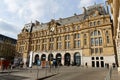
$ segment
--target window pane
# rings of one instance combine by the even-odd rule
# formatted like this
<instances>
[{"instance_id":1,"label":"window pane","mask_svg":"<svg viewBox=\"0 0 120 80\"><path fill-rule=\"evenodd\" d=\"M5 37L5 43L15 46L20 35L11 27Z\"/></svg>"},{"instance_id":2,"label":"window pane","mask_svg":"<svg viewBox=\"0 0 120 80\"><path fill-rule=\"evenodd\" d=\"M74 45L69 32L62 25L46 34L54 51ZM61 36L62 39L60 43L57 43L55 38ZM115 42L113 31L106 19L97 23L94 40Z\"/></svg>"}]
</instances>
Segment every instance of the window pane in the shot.
<instances>
[{"instance_id":1,"label":"window pane","mask_svg":"<svg viewBox=\"0 0 120 80\"><path fill-rule=\"evenodd\" d=\"M103 53L103 48L100 48L100 53Z\"/></svg>"},{"instance_id":2,"label":"window pane","mask_svg":"<svg viewBox=\"0 0 120 80\"><path fill-rule=\"evenodd\" d=\"M91 54L93 54L94 53L94 49L92 48L91 50Z\"/></svg>"},{"instance_id":3,"label":"window pane","mask_svg":"<svg viewBox=\"0 0 120 80\"><path fill-rule=\"evenodd\" d=\"M96 38L95 40L95 44L97 47L98 43L98 38Z\"/></svg>"},{"instance_id":4,"label":"window pane","mask_svg":"<svg viewBox=\"0 0 120 80\"><path fill-rule=\"evenodd\" d=\"M99 44L101 47L102 43L102 37L99 37Z\"/></svg>"},{"instance_id":5,"label":"window pane","mask_svg":"<svg viewBox=\"0 0 120 80\"><path fill-rule=\"evenodd\" d=\"M101 31L98 31L98 35L101 35L100 32Z\"/></svg>"},{"instance_id":6,"label":"window pane","mask_svg":"<svg viewBox=\"0 0 120 80\"><path fill-rule=\"evenodd\" d=\"M93 47L94 43L94 38L91 38L91 44Z\"/></svg>"},{"instance_id":7,"label":"window pane","mask_svg":"<svg viewBox=\"0 0 120 80\"><path fill-rule=\"evenodd\" d=\"M95 30L94 33L95 37L97 34L97 30Z\"/></svg>"},{"instance_id":8,"label":"window pane","mask_svg":"<svg viewBox=\"0 0 120 80\"><path fill-rule=\"evenodd\" d=\"M98 48L95 48L95 53L98 53Z\"/></svg>"}]
</instances>

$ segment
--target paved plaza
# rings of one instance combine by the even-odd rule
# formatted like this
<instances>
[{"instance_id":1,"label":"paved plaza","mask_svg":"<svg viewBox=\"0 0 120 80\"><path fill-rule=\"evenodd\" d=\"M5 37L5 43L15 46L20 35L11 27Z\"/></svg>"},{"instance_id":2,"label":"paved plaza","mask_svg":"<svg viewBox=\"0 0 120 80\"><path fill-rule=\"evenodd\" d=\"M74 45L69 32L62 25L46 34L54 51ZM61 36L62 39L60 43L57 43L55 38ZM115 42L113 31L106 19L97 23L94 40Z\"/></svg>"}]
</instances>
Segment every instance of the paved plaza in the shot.
<instances>
[{"instance_id":1,"label":"paved plaza","mask_svg":"<svg viewBox=\"0 0 120 80\"><path fill-rule=\"evenodd\" d=\"M105 76L106 76L109 70L106 68L92 68L82 67L72 66L66 67L68 66L61 66L63 67L55 68L50 68L52 69L47 68L41 69L43 68L37 68L37 67L35 68L25 69L8 71L0 72L0 80L36 80L38 77L38 80L105 80ZM116 80L120 79L120 75L115 68L114 70L113 68L112 74L113 72L112 76L112 80Z\"/></svg>"}]
</instances>

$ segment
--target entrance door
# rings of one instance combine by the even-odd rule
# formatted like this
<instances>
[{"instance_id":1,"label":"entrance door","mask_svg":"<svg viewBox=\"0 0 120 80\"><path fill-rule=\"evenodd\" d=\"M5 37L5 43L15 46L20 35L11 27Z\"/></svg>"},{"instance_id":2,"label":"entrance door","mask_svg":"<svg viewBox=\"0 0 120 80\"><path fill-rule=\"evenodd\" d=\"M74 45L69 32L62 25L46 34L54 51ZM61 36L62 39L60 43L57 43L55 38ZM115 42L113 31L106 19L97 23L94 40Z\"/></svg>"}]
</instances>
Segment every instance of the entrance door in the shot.
<instances>
[{"instance_id":1,"label":"entrance door","mask_svg":"<svg viewBox=\"0 0 120 80\"><path fill-rule=\"evenodd\" d=\"M60 53L59 52L56 56L56 60L59 65L61 65L61 60L62 58Z\"/></svg>"},{"instance_id":2,"label":"entrance door","mask_svg":"<svg viewBox=\"0 0 120 80\"><path fill-rule=\"evenodd\" d=\"M104 67L104 61L101 61L101 67Z\"/></svg>"},{"instance_id":3,"label":"entrance door","mask_svg":"<svg viewBox=\"0 0 120 80\"><path fill-rule=\"evenodd\" d=\"M34 64L36 65L38 60L39 60L39 55L37 54L36 53L35 58Z\"/></svg>"},{"instance_id":4,"label":"entrance door","mask_svg":"<svg viewBox=\"0 0 120 80\"><path fill-rule=\"evenodd\" d=\"M49 54L48 57L48 61L53 61L53 54Z\"/></svg>"},{"instance_id":5,"label":"entrance door","mask_svg":"<svg viewBox=\"0 0 120 80\"><path fill-rule=\"evenodd\" d=\"M99 61L96 61L96 67L99 67Z\"/></svg>"},{"instance_id":6,"label":"entrance door","mask_svg":"<svg viewBox=\"0 0 120 80\"><path fill-rule=\"evenodd\" d=\"M96 62L92 61L92 67L95 67L95 63Z\"/></svg>"},{"instance_id":7,"label":"entrance door","mask_svg":"<svg viewBox=\"0 0 120 80\"><path fill-rule=\"evenodd\" d=\"M74 65L79 65L80 67L81 63L81 58L79 53L75 53L74 58Z\"/></svg>"},{"instance_id":8,"label":"entrance door","mask_svg":"<svg viewBox=\"0 0 120 80\"><path fill-rule=\"evenodd\" d=\"M71 57L69 53L66 53L64 57L65 61L64 59L64 65L69 66L70 64Z\"/></svg>"},{"instance_id":9,"label":"entrance door","mask_svg":"<svg viewBox=\"0 0 120 80\"><path fill-rule=\"evenodd\" d=\"M41 61L46 61L46 55L44 54L42 54L41 59Z\"/></svg>"}]
</instances>

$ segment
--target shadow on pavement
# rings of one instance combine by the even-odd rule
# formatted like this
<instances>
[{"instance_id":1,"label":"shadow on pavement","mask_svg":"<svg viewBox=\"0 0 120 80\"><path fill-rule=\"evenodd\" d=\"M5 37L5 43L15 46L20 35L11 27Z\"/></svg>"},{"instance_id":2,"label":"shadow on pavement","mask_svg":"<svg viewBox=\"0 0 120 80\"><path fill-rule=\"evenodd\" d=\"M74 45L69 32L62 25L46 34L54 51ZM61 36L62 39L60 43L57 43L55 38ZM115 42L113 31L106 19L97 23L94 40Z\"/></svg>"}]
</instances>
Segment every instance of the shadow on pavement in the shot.
<instances>
[{"instance_id":1,"label":"shadow on pavement","mask_svg":"<svg viewBox=\"0 0 120 80\"><path fill-rule=\"evenodd\" d=\"M53 74L54 75L47 76L39 79L36 79L36 80L43 80L49 78L58 74ZM58 73L59 74L59 73Z\"/></svg>"}]
</instances>

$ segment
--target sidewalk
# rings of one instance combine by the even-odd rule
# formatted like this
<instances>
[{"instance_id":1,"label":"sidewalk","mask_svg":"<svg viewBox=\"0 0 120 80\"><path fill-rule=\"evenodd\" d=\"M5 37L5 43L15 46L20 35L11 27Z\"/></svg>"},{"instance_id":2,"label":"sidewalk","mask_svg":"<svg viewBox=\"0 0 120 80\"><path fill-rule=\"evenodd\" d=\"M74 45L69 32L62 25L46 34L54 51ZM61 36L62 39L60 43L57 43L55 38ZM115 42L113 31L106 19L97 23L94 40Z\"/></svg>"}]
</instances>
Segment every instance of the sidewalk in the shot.
<instances>
[{"instance_id":1,"label":"sidewalk","mask_svg":"<svg viewBox=\"0 0 120 80\"><path fill-rule=\"evenodd\" d=\"M111 80L120 80L120 72L117 71L117 69L113 69L112 74Z\"/></svg>"},{"instance_id":2,"label":"sidewalk","mask_svg":"<svg viewBox=\"0 0 120 80\"><path fill-rule=\"evenodd\" d=\"M11 73L11 75L19 76L23 76L28 78L26 79L21 79L24 80L37 80L38 77L38 80L40 80L53 76L57 75L58 73L57 69L55 70L51 69L51 73L49 68L45 69L47 68L42 69L38 69L40 70L33 68L35 69L32 68L30 69L26 69L26 70L15 73Z\"/></svg>"}]
</instances>

